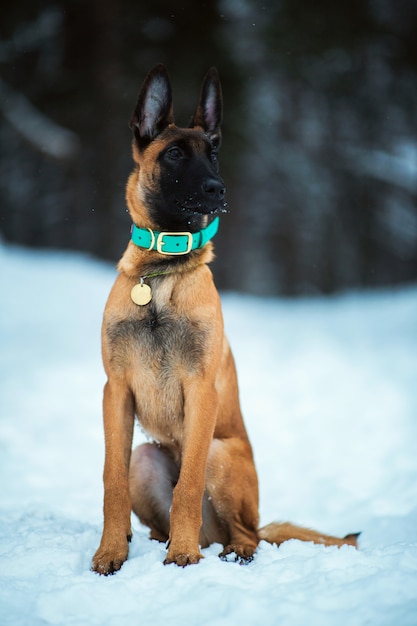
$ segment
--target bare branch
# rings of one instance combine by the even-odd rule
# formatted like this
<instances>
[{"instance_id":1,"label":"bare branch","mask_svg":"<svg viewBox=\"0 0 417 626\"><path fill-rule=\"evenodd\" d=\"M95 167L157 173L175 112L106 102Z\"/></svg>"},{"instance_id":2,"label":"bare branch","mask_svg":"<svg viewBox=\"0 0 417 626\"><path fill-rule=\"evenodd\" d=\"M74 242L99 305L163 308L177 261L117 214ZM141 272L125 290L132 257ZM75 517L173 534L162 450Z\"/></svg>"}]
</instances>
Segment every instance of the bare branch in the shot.
<instances>
[{"instance_id":1,"label":"bare branch","mask_svg":"<svg viewBox=\"0 0 417 626\"><path fill-rule=\"evenodd\" d=\"M6 119L19 133L25 139L33 145L36 149L53 158L60 159L71 159L77 154L80 144L79 138L74 132L60 126L42 113L23 95L17 92L0 80L0 109Z\"/></svg>"}]
</instances>

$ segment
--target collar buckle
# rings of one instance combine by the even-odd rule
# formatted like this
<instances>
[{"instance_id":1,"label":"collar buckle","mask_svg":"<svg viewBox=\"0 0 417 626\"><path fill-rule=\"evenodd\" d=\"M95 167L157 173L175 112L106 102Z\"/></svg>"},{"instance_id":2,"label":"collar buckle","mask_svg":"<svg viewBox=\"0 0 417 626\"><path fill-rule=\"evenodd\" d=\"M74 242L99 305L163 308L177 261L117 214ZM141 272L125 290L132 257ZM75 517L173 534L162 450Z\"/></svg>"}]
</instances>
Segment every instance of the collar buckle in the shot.
<instances>
[{"instance_id":1,"label":"collar buckle","mask_svg":"<svg viewBox=\"0 0 417 626\"><path fill-rule=\"evenodd\" d=\"M188 232L160 232L157 237L156 242L156 249L160 254L167 255L181 255L188 254L192 250L193 242L193 237L192 233ZM164 240L165 237L169 237L177 239L179 237L187 237L187 241L183 243L178 241L174 243ZM164 250L162 246L166 245L171 243L171 250ZM179 247L181 244L181 249L177 251L172 251L172 246L174 245ZM186 244L184 249L182 245Z\"/></svg>"}]
</instances>

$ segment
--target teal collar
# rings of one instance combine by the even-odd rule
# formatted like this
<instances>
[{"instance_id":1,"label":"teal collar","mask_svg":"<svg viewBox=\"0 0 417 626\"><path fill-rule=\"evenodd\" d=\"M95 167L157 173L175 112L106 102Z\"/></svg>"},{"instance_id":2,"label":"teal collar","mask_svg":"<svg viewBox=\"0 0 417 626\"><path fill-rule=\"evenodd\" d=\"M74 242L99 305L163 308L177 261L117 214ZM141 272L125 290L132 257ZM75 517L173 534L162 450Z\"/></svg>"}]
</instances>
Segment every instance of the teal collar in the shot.
<instances>
[{"instance_id":1,"label":"teal collar","mask_svg":"<svg viewBox=\"0 0 417 626\"><path fill-rule=\"evenodd\" d=\"M193 250L202 248L206 243L214 237L217 232L219 224L219 217L217 216L207 227L195 233L185 232L158 232L147 229L139 228L133 223L131 233L131 239L134 244L147 250L155 250L164 255L180 255L187 254Z\"/></svg>"}]
</instances>

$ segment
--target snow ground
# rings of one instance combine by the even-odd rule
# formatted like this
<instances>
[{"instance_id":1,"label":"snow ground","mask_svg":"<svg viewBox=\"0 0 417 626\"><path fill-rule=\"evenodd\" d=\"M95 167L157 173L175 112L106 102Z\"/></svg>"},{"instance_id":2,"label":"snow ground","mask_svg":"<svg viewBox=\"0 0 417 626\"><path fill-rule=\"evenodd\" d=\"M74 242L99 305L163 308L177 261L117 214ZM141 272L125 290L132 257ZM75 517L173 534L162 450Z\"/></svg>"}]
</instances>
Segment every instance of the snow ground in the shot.
<instances>
[{"instance_id":1,"label":"snow ground","mask_svg":"<svg viewBox=\"0 0 417 626\"><path fill-rule=\"evenodd\" d=\"M27 251L0 245L0 622L3 626L88 625L125 626L137 625L296 626L416 626L417 614L417 288L293 301L226 295L222 296L227 330L238 366L242 403L260 477L261 522L287 519L339 534L362 530L359 549L322 547L291 540L279 549L262 542L254 561L245 567L218 560L219 544L204 550L205 559L198 565L181 569L173 565L163 567L164 547L147 539L147 531L134 520L135 532L128 561L117 575L102 578L89 570L91 557L99 542L101 531L103 441L101 419L101 396L104 379L100 356L99 335L102 311L115 274L112 267L76 254Z\"/></svg>"}]
</instances>

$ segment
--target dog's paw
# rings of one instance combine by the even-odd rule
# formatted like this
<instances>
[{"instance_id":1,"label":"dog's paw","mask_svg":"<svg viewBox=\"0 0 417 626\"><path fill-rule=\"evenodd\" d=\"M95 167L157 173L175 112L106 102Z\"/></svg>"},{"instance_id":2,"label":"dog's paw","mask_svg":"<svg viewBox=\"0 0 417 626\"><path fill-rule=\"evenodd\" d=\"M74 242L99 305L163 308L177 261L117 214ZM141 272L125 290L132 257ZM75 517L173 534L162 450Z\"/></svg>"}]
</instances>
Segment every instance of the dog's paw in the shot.
<instances>
[{"instance_id":1,"label":"dog's paw","mask_svg":"<svg viewBox=\"0 0 417 626\"><path fill-rule=\"evenodd\" d=\"M91 570L101 575L111 575L119 570L127 559L128 553L128 546L127 541L125 546L117 548L112 547L108 548L100 546L93 558Z\"/></svg>"},{"instance_id":2,"label":"dog's paw","mask_svg":"<svg viewBox=\"0 0 417 626\"><path fill-rule=\"evenodd\" d=\"M196 553L192 553L170 554L170 551L164 561L164 565L174 563L181 567L185 567L185 566L198 563L200 559L204 558L202 554L198 552Z\"/></svg>"},{"instance_id":3,"label":"dog's paw","mask_svg":"<svg viewBox=\"0 0 417 626\"><path fill-rule=\"evenodd\" d=\"M222 560L239 562L241 565L250 563L253 560L256 547L248 546L237 544L231 544L226 546L219 556Z\"/></svg>"}]
</instances>

